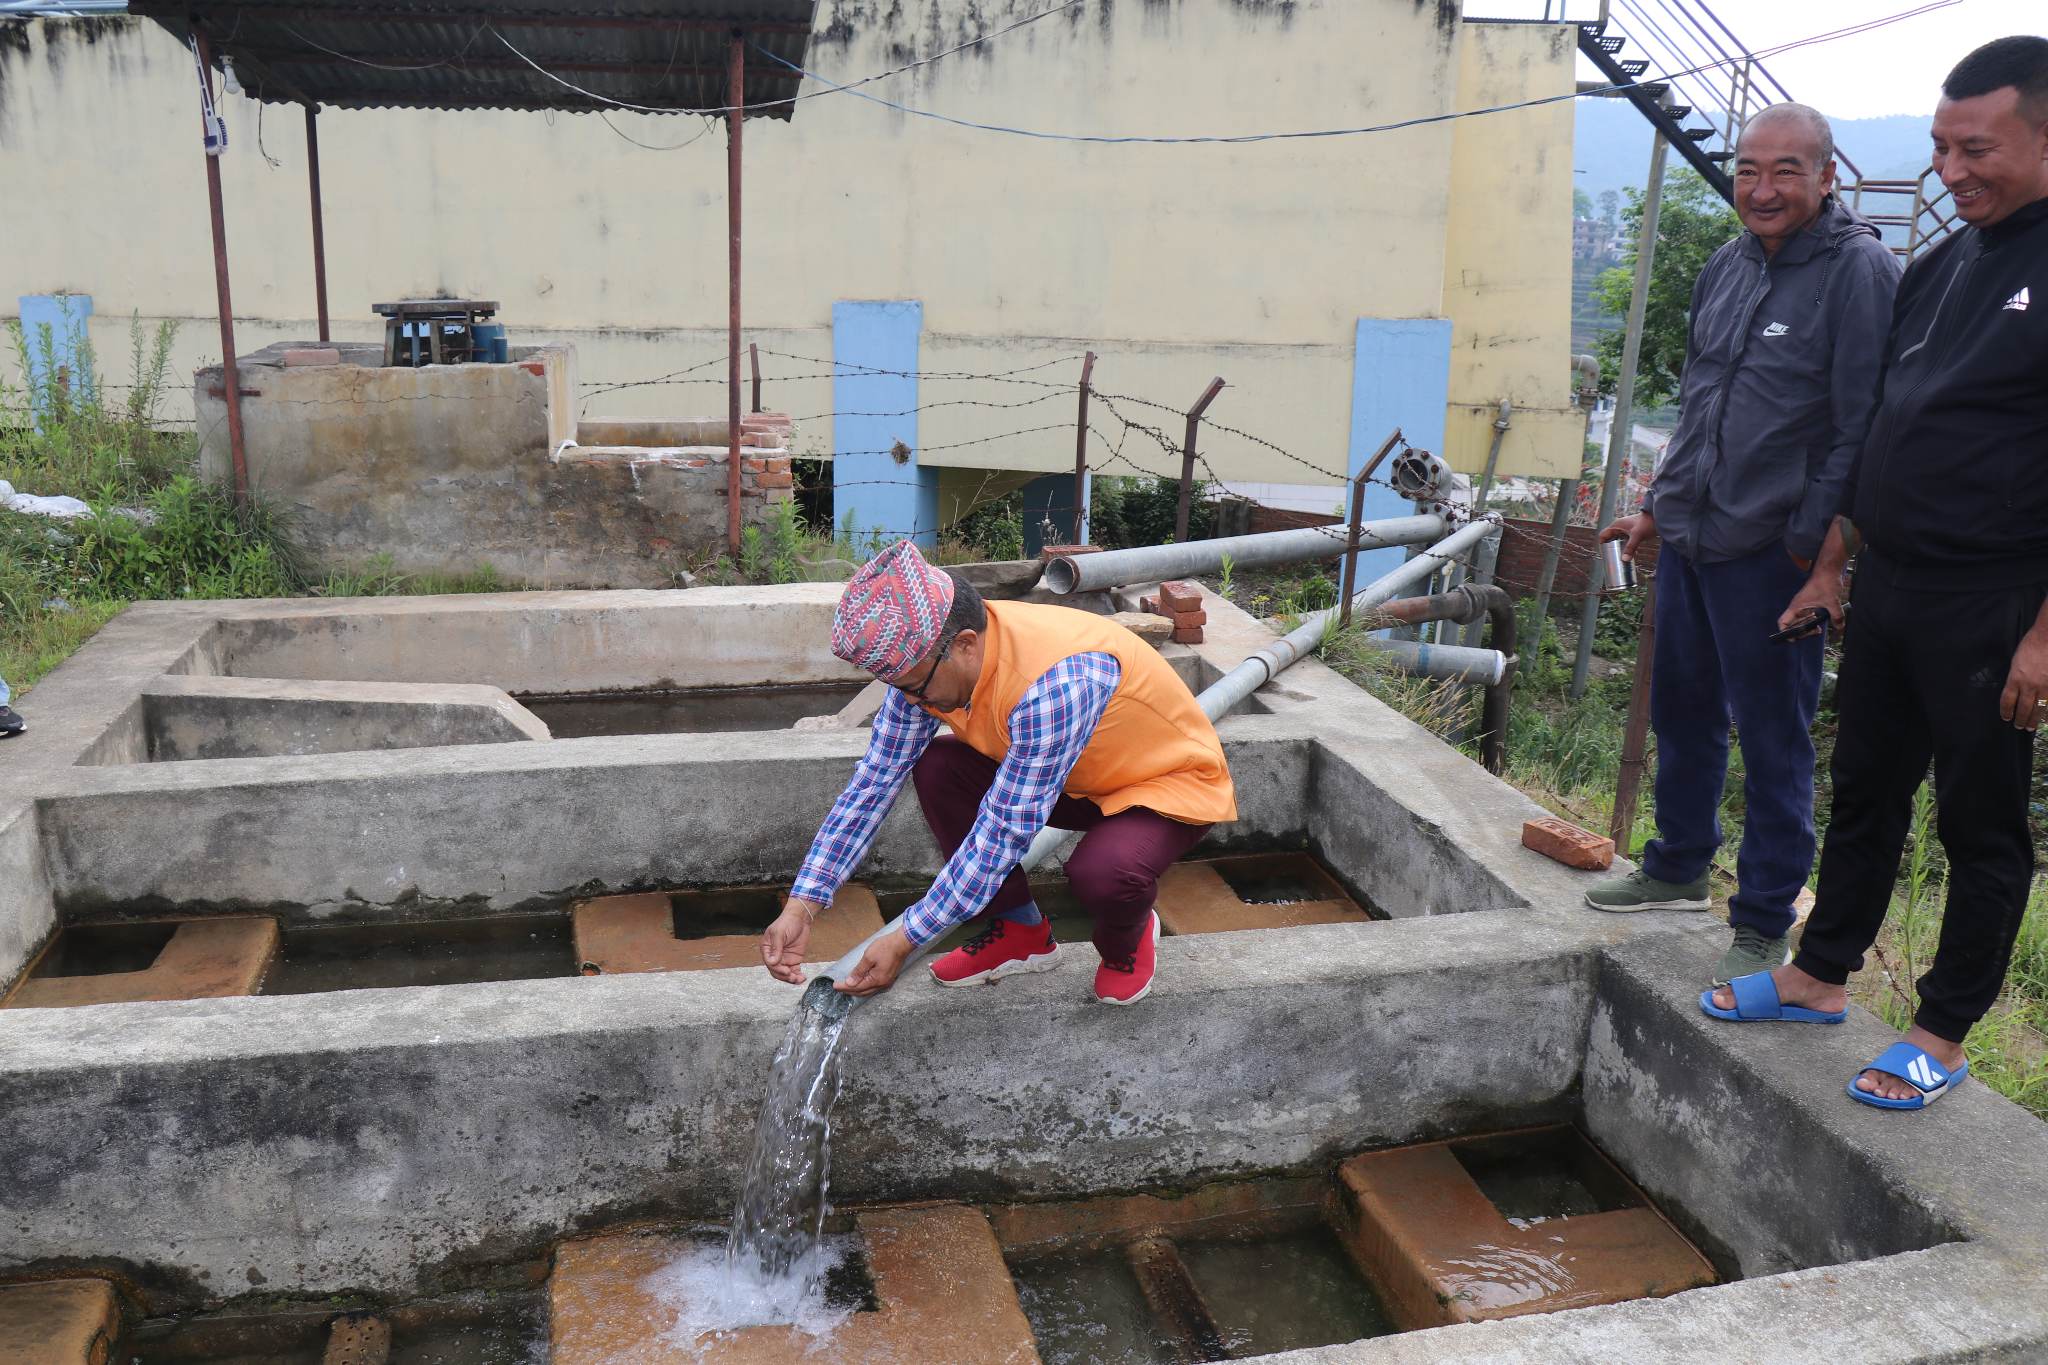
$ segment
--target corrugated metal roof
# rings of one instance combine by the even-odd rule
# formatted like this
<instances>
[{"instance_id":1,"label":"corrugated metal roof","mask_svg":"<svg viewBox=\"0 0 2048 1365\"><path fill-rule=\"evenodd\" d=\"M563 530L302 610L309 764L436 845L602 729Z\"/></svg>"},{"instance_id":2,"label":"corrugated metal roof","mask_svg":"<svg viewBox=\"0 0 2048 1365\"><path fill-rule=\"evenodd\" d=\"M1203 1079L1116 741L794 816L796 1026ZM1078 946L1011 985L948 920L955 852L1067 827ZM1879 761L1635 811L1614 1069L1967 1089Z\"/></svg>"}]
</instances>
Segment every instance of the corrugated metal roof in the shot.
<instances>
[{"instance_id":1,"label":"corrugated metal roof","mask_svg":"<svg viewBox=\"0 0 2048 1365\"><path fill-rule=\"evenodd\" d=\"M272 102L358 108L504 109L582 111L621 107L690 113L726 106L729 35L738 28L763 49L803 66L817 0L519 0L519 4L371 2L364 0L130 0L129 11L153 18L183 40L196 22L251 96ZM794 104L753 105L795 97L801 77L750 49L745 73L749 117L790 118Z\"/></svg>"}]
</instances>

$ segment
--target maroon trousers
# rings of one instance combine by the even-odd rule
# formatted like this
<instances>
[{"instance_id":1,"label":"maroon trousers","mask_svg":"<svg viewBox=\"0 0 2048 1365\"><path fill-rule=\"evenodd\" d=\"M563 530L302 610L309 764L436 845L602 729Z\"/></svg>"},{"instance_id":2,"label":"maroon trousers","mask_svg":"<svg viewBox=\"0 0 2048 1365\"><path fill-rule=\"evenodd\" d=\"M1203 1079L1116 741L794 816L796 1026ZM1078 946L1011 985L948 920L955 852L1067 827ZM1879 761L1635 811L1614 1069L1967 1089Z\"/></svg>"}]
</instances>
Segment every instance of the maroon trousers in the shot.
<instances>
[{"instance_id":1,"label":"maroon trousers","mask_svg":"<svg viewBox=\"0 0 2048 1365\"><path fill-rule=\"evenodd\" d=\"M1185 824L1139 806L1108 816L1093 801L1062 795L1053 808L1048 824L1061 829L1088 831L1065 866L1071 889L1094 919L1093 943L1104 959L1126 959L1134 954L1147 927L1161 873L1196 845L1210 826ZM924 818L948 858L966 839L999 765L954 736L935 737L917 763L912 775ZM989 918L1022 905L1032 897L1022 868L1014 868L978 918Z\"/></svg>"}]
</instances>

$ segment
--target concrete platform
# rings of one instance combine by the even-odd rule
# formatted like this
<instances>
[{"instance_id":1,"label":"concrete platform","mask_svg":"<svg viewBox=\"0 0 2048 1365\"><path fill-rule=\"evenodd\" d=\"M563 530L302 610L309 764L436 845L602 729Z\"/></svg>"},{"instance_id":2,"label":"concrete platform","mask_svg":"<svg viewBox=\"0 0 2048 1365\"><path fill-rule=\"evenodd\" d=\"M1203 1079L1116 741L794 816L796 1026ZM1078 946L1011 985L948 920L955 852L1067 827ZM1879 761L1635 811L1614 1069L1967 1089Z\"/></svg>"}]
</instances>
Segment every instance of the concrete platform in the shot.
<instances>
[{"instance_id":1,"label":"concrete platform","mask_svg":"<svg viewBox=\"0 0 2048 1365\"><path fill-rule=\"evenodd\" d=\"M121 1003L188 1000L253 995L259 990L280 946L278 921L267 917L223 918L181 921L153 963L144 970L77 976L26 976L0 1003L0 1009L60 1008Z\"/></svg>"},{"instance_id":2,"label":"concrete platform","mask_svg":"<svg viewBox=\"0 0 2048 1365\"><path fill-rule=\"evenodd\" d=\"M1638 1205L1513 1222L1489 1199L1447 1143L1430 1143L1352 1157L1337 1168L1353 1214L1347 1236L1400 1326L1407 1330L1661 1297L1716 1283L1714 1268L1651 1207Z\"/></svg>"},{"instance_id":3,"label":"concrete platform","mask_svg":"<svg viewBox=\"0 0 2048 1365\"><path fill-rule=\"evenodd\" d=\"M682 1254L688 1244L675 1238L628 1233L566 1243L557 1251L550 1286L550 1344L552 1365L687 1365L781 1365L819 1351L845 1365L901 1365L909 1361L944 1360L950 1365L1032 1365L1039 1357L997 1242L982 1213L956 1204L868 1211L855 1216L855 1232L863 1241L879 1309L854 1314L821 1345L791 1327L748 1327L682 1344L665 1339L675 1317L647 1288L647 1278Z\"/></svg>"},{"instance_id":4,"label":"concrete platform","mask_svg":"<svg viewBox=\"0 0 2048 1365\"><path fill-rule=\"evenodd\" d=\"M100 1279L68 1279L0 1285L0 1365L108 1365L122 1324L118 1299L111 1285Z\"/></svg>"},{"instance_id":5,"label":"concrete platform","mask_svg":"<svg viewBox=\"0 0 2048 1365\"><path fill-rule=\"evenodd\" d=\"M1171 866L1160 879L1158 913L1166 931L1178 935L1280 928L1363 921L1370 916L1305 854L1269 854L1238 858L1185 862ZM1307 894L1284 902L1254 903L1244 900L1225 877L1234 868L1256 869L1258 875L1271 875L1271 868L1300 883Z\"/></svg>"},{"instance_id":6,"label":"concrete platform","mask_svg":"<svg viewBox=\"0 0 2048 1365\"><path fill-rule=\"evenodd\" d=\"M661 971L692 971L758 966L761 961L759 932L678 938L677 924L688 920L693 892L660 892L598 898L576 903L572 910L576 956L585 971L603 974ZM873 892L861 883L848 883L813 923L805 962L831 963L882 927L883 921ZM788 887L748 887L735 890L771 895L779 902Z\"/></svg>"},{"instance_id":7,"label":"concrete platform","mask_svg":"<svg viewBox=\"0 0 2048 1365\"><path fill-rule=\"evenodd\" d=\"M2048 1356L2048 1128L1977 1084L1921 1115L1882 1114L1851 1103L1841 1087L1892 1035L1863 1012L1839 1029L1759 1031L1704 1019L1695 1002L1726 931L1685 914L1599 915L1580 904L1591 879L1520 846L1534 804L1312 661L1219 725L1244 818L1212 834L1199 856L1298 848L1319 857L1348 895L1389 918L1166 938L1154 993L1131 1011L1095 1005L1085 959L973 993L908 980L853 1016L833 1137L835 1198L850 1202L1067 1200L1278 1172L1311 1175L1352 1153L1515 1125L1578 1122L1671 1217L1728 1282L1653 1300L1451 1326L1300 1354L1291 1362L1696 1360L1709 1342L1724 1359L2029 1360ZM379 1305L510 1278L565 1237L628 1220L724 1218L738 1189L762 1081L797 994L753 967L0 1012L0 1275L41 1278L86 1267L126 1276L149 1311L341 1294ZM786 881L866 744L859 732L656 735L158 763L107 761L135 749L143 690L167 675L492 686L520 692L846 680L824 645L834 585L663 593L545 593L357 602L165 603L132 608L34 691L35 726L7 744L10 782L0 798L0 977L17 975L59 926L151 915L393 923L493 915L662 888ZM940 861L911 800L884 821L862 876L928 877ZM1212 598L1204 645L1168 651L1199 686L1271 634Z\"/></svg>"}]
</instances>

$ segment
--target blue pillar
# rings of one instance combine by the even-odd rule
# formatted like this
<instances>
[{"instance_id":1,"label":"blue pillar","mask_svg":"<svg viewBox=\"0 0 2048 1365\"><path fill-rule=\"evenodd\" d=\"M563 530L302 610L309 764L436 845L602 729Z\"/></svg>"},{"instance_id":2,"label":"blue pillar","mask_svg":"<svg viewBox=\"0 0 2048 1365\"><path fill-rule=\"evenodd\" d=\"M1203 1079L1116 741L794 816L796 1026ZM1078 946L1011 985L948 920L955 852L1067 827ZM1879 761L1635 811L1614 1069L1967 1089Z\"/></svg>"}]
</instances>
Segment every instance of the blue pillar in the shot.
<instances>
[{"instance_id":1,"label":"blue pillar","mask_svg":"<svg viewBox=\"0 0 2048 1365\"><path fill-rule=\"evenodd\" d=\"M936 545L939 513L938 470L921 468L918 457L919 347L922 324L922 303L914 301L838 301L833 307L834 515L837 530L845 534L850 514L857 546L865 552L872 539L886 544L907 535L926 548Z\"/></svg>"},{"instance_id":2,"label":"blue pillar","mask_svg":"<svg viewBox=\"0 0 2048 1365\"><path fill-rule=\"evenodd\" d=\"M1021 490L1023 522L1023 553L1026 558L1036 557L1047 543L1073 543L1075 519L1073 475L1069 472L1041 476L1030 481ZM1052 523L1054 540L1048 542L1043 527L1048 520Z\"/></svg>"},{"instance_id":3,"label":"blue pillar","mask_svg":"<svg viewBox=\"0 0 2048 1365\"><path fill-rule=\"evenodd\" d=\"M32 415L38 426L49 402L47 365L53 364L67 374L73 392L83 398L91 398L96 379L81 353L86 342L87 324L93 312L92 296L77 294L19 297L19 314L27 345L27 379Z\"/></svg>"},{"instance_id":4,"label":"blue pillar","mask_svg":"<svg viewBox=\"0 0 2048 1365\"><path fill-rule=\"evenodd\" d=\"M1397 426L1409 444L1442 455L1445 436L1452 323L1447 319L1360 319L1356 325L1348 472L1354 478ZM1367 486L1363 508L1366 520L1409 515L1413 506L1380 481ZM1405 549L1393 547L1360 554L1356 581L1361 588L1405 562ZM1388 471L1383 464L1374 479L1384 481Z\"/></svg>"}]
</instances>

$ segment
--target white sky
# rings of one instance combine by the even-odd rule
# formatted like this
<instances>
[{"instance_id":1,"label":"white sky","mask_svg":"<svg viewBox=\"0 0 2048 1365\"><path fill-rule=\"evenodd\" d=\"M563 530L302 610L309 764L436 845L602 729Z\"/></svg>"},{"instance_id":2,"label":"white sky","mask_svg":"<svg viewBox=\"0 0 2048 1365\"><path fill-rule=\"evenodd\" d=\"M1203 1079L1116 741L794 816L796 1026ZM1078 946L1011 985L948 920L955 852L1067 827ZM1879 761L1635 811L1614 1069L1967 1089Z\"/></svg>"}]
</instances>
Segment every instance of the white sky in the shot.
<instances>
[{"instance_id":1,"label":"white sky","mask_svg":"<svg viewBox=\"0 0 2048 1365\"><path fill-rule=\"evenodd\" d=\"M1988 40L2014 33L2048 34L2048 0L1963 0L1887 27L1767 58L1765 64L1795 97L1835 117L1853 118L1905 113L1930 115L1948 69L1971 49ZM1704 0L1749 51L1760 52L1775 45L1919 8L1931 0ZM1615 26L1625 34L1642 26L1636 16L1645 13L1669 30L1667 7L1677 0L1612 0ZM1535 17L1544 13L1543 0L1467 0L1467 14ZM1569 0L1572 18L1598 14L1598 0Z\"/></svg>"}]
</instances>

